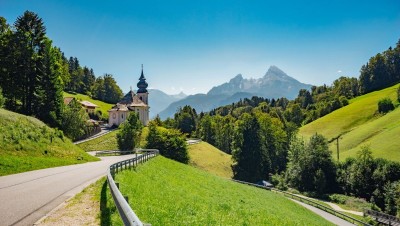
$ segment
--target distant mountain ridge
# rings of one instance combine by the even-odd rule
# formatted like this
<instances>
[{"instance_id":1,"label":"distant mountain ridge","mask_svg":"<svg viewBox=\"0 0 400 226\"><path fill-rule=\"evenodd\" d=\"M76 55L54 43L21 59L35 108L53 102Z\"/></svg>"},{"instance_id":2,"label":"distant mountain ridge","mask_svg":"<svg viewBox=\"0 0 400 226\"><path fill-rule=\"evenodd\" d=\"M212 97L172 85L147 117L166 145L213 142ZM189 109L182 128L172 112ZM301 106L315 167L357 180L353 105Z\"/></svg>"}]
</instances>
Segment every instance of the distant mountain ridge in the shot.
<instances>
[{"instance_id":1,"label":"distant mountain ridge","mask_svg":"<svg viewBox=\"0 0 400 226\"><path fill-rule=\"evenodd\" d=\"M240 73L228 82L218 86L213 87L207 94L201 94L191 95L178 101L172 103L164 110L159 113L160 117L165 120L168 117L172 117L179 107L189 105L196 109L198 113L202 111L205 112L217 107L239 101L240 99L249 98L253 96L258 96L268 98L276 98L285 97L289 99L293 99L296 98L300 89L310 89L311 85L302 83L288 75L276 66L271 66L262 78L255 79L251 78L246 80Z\"/></svg>"},{"instance_id":2,"label":"distant mountain ridge","mask_svg":"<svg viewBox=\"0 0 400 226\"><path fill-rule=\"evenodd\" d=\"M149 118L153 118L163 110L167 108L171 103L178 101L187 97L187 95L182 92L178 94L172 95L167 94L160 90L156 89L148 89L149 95L149 103L150 107Z\"/></svg>"},{"instance_id":3,"label":"distant mountain ridge","mask_svg":"<svg viewBox=\"0 0 400 226\"><path fill-rule=\"evenodd\" d=\"M289 99L293 99L297 96L300 89L310 89L311 85L304 84L289 76L279 68L275 66L271 66L263 77L258 79L244 79L240 73L232 79L227 83L212 88L207 94L210 95L218 95L223 94L232 95L237 92L244 92L256 94L268 98L274 98L285 97Z\"/></svg>"}]
</instances>

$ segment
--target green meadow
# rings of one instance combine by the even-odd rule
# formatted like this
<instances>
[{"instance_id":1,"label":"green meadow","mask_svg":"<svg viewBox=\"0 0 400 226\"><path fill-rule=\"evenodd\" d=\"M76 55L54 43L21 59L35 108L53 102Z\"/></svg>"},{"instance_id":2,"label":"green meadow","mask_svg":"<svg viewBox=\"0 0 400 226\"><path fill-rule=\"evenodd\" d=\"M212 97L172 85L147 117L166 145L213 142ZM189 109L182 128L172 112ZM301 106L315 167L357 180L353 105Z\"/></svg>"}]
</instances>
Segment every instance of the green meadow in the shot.
<instances>
[{"instance_id":1,"label":"green meadow","mask_svg":"<svg viewBox=\"0 0 400 226\"><path fill-rule=\"evenodd\" d=\"M91 161L97 161L98 158L91 156L72 143L67 137L63 136L62 132L49 127L39 120L35 118L26 116L2 109L0 109L0 176L39 169L74 164L83 163Z\"/></svg>"},{"instance_id":2,"label":"green meadow","mask_svg":"<svg viewBox=\"0 0 400 226\"><path fill-rule=\"evenodd\" d=\"M272 192L233 182L192 167L159 156L133 170L126 170L116 175L116 180L120 185L121 192L129 197L131 207L142 221L154 225L332 225L331 223L301 206L278 194ZM112 225L122 225L121 221L113 215L119 214L115 212L108 218Z\"/></svg>"},{"instance_id":3,"label":"green meadow","mask_svg":"<svg viewBox=\"0 0 400 226\"><path fill-rule=\"evenodd\" d=\"M307 139L311 136L316 133L322 134L329 140L340 135L339 143L340 159L343 160L347 157L355 157L358 150L363 146L370 146L372 152L375 157L381 157L393 160L400 161L400 145L397 141L400 133L400 109L396 108L395 110L384 115L377 113L379 99L380 100L388 96L396 106L400 105L397 101L396 91L399 85L396 85L379 91L373 92L350 100L350 104L300 128L299 135ZM336 159L336 140L329 145Z\"/></svg>"}]
</instances>

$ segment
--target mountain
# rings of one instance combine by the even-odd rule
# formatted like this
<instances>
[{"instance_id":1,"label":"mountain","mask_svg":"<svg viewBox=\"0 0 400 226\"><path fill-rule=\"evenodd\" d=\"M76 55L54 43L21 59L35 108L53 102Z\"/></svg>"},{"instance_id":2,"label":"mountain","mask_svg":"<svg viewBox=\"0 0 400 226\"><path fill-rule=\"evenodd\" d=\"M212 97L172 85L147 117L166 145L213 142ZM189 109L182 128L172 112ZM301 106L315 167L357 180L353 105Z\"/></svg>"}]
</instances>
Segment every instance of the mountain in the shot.
<instances>
[{"instance_id":1,"label":"mountain","mask_svg":"<svg viewBox=\"0 0 400 226\"><path fill-rule=\"evenodd\" d=\"M293 99L297 96L300 89L310 89L311 85L302 83L291 77L276 66L271 66L263 77L258 79L245 79L240 73L228 82L218 86L213 87L207 94L201 94L191 95L178 101L172 103L164 110L159 114L162 119L166 119L168 117L172 117L179 107L189 105L196 109L197 112L205 112L217 107L233 103L245 98L250 98L253 96L258 96L268 98L276 98L285 97L289 99Z\"/></svg>"},{"instance_id":2,"label":"mountain","mask_svg":"<svg viewBox=\"0 0 400 226\"><path fill-rule=\"evenodd\" d=\"M259 95L260 96L270 98L274 98L285 97L289 99L293 99L297 97L299 89L310 89L311 85L304 84L289 76L279 68L275 66L271 66L267 72L262 78L256 79L244 79L241 74L238 75L232 79L227 83L212 88L207 94L210 95L222 95L220 94L232 95L238 92L245 92Z\"/></svg>"},{"instance_id":3,"label":"mountain","mask_svg":"<svg viewBox=\"0 0 400 226\"><path fill-rule=\"evenodd\" d=\"M153 118L172 103L180 100L188 96L182 92L178 94L174 95L169 95L160 90L154 89L149 89L149 95L150 115L149 113L150 118Z\"/></svg>"}]
</instances>

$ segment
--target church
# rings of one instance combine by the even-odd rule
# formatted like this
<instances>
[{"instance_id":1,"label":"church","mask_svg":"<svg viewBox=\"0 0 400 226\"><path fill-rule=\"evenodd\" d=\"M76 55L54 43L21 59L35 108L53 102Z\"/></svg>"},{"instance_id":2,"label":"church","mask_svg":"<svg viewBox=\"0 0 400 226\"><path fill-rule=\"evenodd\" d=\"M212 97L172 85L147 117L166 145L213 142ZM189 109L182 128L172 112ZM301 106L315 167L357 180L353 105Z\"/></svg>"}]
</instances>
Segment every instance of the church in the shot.
<instances>
[{"instance_id":1,"label":"church","mask_svg":"<svg viewBox=\"0 0 400 226\"><path fill-rule=\"evenodd\" d=\"M118 126L125 121L131 112L136 112L138 115L140 120L144 126L148 126L149 118L148 91L147 90L148 85L144 76L143 69L143 64L142 69L141 75L137 84L138 90L136 94L131 90L114 106L108 111L109 115L109 126Z\"/></svg>"}]
</instances>

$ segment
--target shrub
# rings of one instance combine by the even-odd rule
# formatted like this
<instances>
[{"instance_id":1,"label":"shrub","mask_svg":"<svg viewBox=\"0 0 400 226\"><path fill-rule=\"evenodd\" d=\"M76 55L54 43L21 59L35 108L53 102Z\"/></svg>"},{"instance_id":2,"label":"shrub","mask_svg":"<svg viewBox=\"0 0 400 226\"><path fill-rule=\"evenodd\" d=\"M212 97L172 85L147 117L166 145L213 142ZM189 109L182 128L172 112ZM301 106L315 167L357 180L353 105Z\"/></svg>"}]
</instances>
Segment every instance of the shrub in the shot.
<instances>
[{"instance_id":1,"label":"shrub","mask_svg":"<svg viewBox=\"0 0 400 226\"><path fill-rule=\"evenodd\" d=\"M390 98L383 98L385 99L381 99L378 103L378 112L382 113L386 113L394 109L394 106Z\"/></svg>"},{"instance_id":2,"label":"shrub","mask_svg":"<svg viewBox=\"0 0 400 226\"><path fill-rule=\"evenodd\" d=\"M147 143L146 148L154 149L158 149L163 156L186 164L189 162L189 157L187 149L186 139L178 130L174 129L167 129L162 127L158 127L153 121L149 125L149 133L146 139Z\"/></svg>"}]
</instances>

